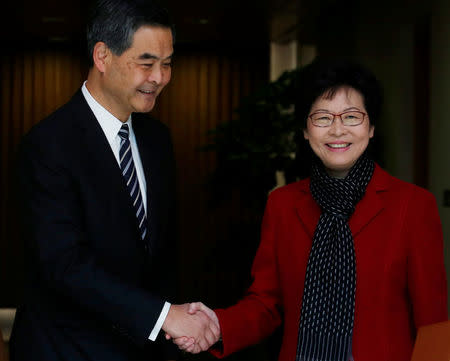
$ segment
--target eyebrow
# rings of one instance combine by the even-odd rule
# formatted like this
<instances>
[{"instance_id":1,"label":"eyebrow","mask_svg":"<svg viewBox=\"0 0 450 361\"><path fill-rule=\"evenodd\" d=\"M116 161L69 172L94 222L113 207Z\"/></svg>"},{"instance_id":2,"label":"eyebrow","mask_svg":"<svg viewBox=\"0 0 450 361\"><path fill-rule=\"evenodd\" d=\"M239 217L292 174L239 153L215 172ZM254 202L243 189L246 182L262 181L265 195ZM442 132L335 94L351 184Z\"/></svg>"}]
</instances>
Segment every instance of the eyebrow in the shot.
<instances>
[{"instance_id":1,"label":"eyebrow","mask_svg":"<svg viewBox=\"0 0 450 361\"><path fill-rule=\"evenodd\" d=\"M140 60L160 60L161 58L155 55L148 53L143 53L137 58ZM172 58L173 54L171 54L171 55L164 59L162 60L168 60Z\"/></svg>"},{"instance_id":2,"label":"eyebrow","mask_svg":"<svg viewBox=\"0 0 450 361\"><path fill-rule=\"evenodd\" d=\"M353 110L360 111L362 111L359 108L355 107L350 107L345 109L341 112L345 112ZM314 110L314 112L328 112L329 114L330 110L326 109L316 109L318 110Z\"/></svg>"}]
</instances>

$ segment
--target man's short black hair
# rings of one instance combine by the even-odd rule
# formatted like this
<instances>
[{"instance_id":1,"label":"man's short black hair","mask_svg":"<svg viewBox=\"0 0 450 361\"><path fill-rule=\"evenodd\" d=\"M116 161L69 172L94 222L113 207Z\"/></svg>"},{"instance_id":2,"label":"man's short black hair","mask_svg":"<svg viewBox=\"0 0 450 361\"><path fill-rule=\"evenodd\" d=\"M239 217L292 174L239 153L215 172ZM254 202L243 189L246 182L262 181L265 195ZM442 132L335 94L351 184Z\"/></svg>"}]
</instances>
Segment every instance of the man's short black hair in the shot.
<instances>
[{"instance_id":1,"label":"man's short black hair","mask_svg":"<svg viewBox=\"0 0 450 361\"><path fill-rule=\"evenodd\" d=\"M93 63L92 57L94 47L97 42L104 42L115 55L120 55L132 45L133 37L135 33L140 27L145 25L150 26L168 28L172 31L173 39L175 35L174 26L171 21L168 11L155 0L94 0L90 8L87 26L87 46L90 64L92 67Z\"/></svg>"}]
</instances>

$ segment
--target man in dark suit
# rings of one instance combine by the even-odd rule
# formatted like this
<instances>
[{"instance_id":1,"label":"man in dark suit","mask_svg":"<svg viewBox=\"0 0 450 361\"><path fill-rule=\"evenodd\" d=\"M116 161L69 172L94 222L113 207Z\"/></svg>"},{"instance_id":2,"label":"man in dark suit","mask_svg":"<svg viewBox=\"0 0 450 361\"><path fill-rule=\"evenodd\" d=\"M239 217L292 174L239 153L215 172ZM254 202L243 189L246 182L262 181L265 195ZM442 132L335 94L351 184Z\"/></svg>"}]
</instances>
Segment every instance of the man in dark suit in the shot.
<instances>
[{"instance_id":1,"label":"man in dark suit","mask_svg":"<svg viewBox=\"0 0 450 361\"><path fill-rule=\"evenodd\" d=\"M28 275L26 280L25 303L18 309L10 345L12 361L89 360L163 360L157 338L164 344L161 329L173 338L185 334L205 344L219 333L216 327L204 314L191 316L186 313L187 305L171 305L174 283L168 276L176 261L171 235L173 228L174 164L169 131L164 125L141 114L151 111L158 95L170 79L173 48L173 30L167 12L151 0L100 0L93 7L87 31L91 65L87 80L70 101L38 124L25 136L20 149L18 186L24 227Z\"/></svg>"}]
</instances>

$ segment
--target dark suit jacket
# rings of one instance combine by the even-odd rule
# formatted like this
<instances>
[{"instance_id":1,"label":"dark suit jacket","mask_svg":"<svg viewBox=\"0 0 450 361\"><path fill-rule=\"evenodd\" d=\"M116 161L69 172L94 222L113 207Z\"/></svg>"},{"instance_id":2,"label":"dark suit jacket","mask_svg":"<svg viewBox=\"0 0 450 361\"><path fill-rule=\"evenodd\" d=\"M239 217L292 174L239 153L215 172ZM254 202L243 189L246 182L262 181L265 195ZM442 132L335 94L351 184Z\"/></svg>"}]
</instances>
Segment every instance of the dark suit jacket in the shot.
<instances>
[{"instance_id":1,"label":"dark suit jacket","mask_svg":"<svg viewBox=\"0 0 450 361\"><path fill-rule=\"evenodd\" d=\"M435 199L428 191L394 178L377 166L363 198L357 205L349 223L354 239L357 276L354 329L352 351L355 361L410 361L417 327L447 319L447 295L445 270L443 260L443 240L441 226ZM279 361L295 361L298 337L298 330L306 269L314 232L321 212L309 189L309 178L278 189L270 194L263 220L261 242L253 264L252 273L254 280L245 298L232 307L216 311L221 326L223 350L212 350L218 356L224 356L257 342L266 337L283 322L283 336Z\"/></svg>"},{"instance_id":2,"label":"dark suit jacket","mask_svg":"<svg viewBox=\"0 0 450 361\"><path fill-rule=\"evenodd\" d=\"M171 233L173 229L174 167L172 147L168 130L164 125L144 115L132 114L133 125L147 183L148 222L149 248L145 247L139 236L136 218L121 171L101 128L79 90L70 101L36 126L24 137L19 154L19 186L28 272L24 304L19 308L13 329L11 344L11 360L68 360L72 361L83 360L155 360L162 359L155 343L148 341L148 337L158 318L165 300L171 301L173 281L167 279L166 272L172 270L175 256L169 253L173 248Z\"/></svg>"}]
</instances>

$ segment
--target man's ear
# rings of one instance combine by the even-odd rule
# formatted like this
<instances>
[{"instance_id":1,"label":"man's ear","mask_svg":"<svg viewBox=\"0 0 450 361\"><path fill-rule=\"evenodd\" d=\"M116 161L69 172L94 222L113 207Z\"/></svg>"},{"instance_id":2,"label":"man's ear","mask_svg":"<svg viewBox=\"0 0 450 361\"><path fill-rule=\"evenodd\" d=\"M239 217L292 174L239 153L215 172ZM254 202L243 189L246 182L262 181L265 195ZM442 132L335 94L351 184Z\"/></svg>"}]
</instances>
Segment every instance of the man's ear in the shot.
<instances>
[{"instance_id":1,"label":"man's ear","mask_svg":"<svg viewBox=\"0 0 450 361\"><path fill-rule=\"evenodd\" d=\"M107 65L109 61L111 56L111 52L110 50L104 42L97 42L94 47L93 52L93 59L94 65L98 70L99 72L104 73L106 69L106 65Z\"/></svg>"}]
</instances>

